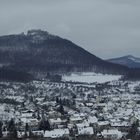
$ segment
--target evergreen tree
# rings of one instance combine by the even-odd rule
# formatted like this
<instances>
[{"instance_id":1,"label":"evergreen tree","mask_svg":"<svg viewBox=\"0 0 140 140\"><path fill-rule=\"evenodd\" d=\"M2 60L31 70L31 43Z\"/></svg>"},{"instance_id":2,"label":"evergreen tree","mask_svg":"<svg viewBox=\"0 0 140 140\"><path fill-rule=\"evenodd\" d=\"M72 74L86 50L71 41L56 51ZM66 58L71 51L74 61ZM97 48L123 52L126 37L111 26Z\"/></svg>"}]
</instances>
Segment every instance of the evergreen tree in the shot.
<instances>
[{"instance_id":1,"label":"evergreen tree","mask_svg":"<svg viewBox=\"0 0 140 140\"><path fill-rule=\"evenodd\" d=\"M56 103L60 104L59 103L59 99L60 98L56 97Z\"/></svg>"},{"instance_id":2,"label":"evergreen tree","mask_svg":"<svg viewBox=\"0 0 140 140\"><path fill-rule=\"evenodd\" d=\"M29 136L30 138L34 137L34 135L31 130L30 128L29 131Z\"/></svg>"},{"instance_id":3,"label":"evergreen tree","mask_svg":"<svg viewBox=\"0 0 140 140\"><path fill-rule=\"evenodd\" d=\"M46 120L42 119L39 125L39 130L44 130L44 131L52 129L50 127L50 124L48 120Z\"/></svg>"},{"instance_id":4,"label":"evergreen tree","mask_svg":"<svg viewBox=\"0 0 140 140\"><path fill-rule=\"evenodd\" d=\"M13 119L11 119L8 124L9 137L12 138L17 138L17 129L15 123Z\"/></svg>"},{"instance_id":5,"label":"evergreen tree","mask_svg":"<svg viewBox=\"0 0 140 140\"><path fill-rule=\"evenodd\" d=\"M40 120L41 119L39 109L37 112L37 119Z\"/></svg>"},{"instance_id":6,"label":"evergreen tree","mask_svg":"<svg viewBox=\"0 0 140 140\"><path fill-rule=\"evenodd\" d=\"M29 127L28 123L26 123L25 130L26 132L29 131Z\"/></svg>"},{"instance_id":7,"label":"evergreen tree","mask_svg":"<svg viewBox=\"0 0 140 140\"><path fill-rule=\"evenodd\" d=\"M131 128L127 137L130 138L134 138L136 135L138 131L139 123L138 119L137 121L132 124Z\"/></svg>"},{"instance_id":8,"label":"evergreen tree","mask_svg":"<svg viewBox=\"0 0 140 140\"><path fill-rule=\"evenodd\" d=\"M17 132L17 128L15 126L13 129L12 136L13 138L17 138L17 134L18 136Z\"/></svg>"},{"instance_id":9,"label":"evergreen tree","mask_svg":"<svg viewBox=\"0 0 140 140\"><path fill-rule=\"evenodd\" d=\"M3 124L0 120L0 139L3 135L2 134L2 128Z\"/></svg>"},{"instance_id":10,"label":"evergreen tree","mask_svg":"<svg viewBox=\"0 0 140 140\"><path fill-rule=\"evenodd\" d=\"M65 113L63 105L60 105L59 109L57 110L62 114L64 114Z\"/></svg>"},{"instance_id":11,"label":"evergreen tree","mask_svg":"<svg viewBox=\"0 0 140 140\"><path fill-rule=\"evenodd\" d=\"M8 131L12 130L12 129L14 125L14 120L12 118L8 123Z\"/></svg>"}]
</instances>

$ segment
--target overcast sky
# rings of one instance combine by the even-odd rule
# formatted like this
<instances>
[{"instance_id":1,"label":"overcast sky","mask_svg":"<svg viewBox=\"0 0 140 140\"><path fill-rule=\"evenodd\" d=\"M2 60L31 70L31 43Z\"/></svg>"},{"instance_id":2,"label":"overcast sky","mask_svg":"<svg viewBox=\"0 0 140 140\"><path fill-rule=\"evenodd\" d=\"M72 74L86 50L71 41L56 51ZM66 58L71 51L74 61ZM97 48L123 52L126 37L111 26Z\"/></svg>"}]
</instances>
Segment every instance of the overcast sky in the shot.
<instances>
[{"instance_id":1,"label":"overcast sky","mask_svg":"<svg viewBox=\"0 0 140 140\"><path fill-rule=\"evenodd\" d=\"M104 58L109 58L131 54L135 56L140 56L140 0L0 0L0 35L4 35L8 34L24 32L30 29L42 29L52 33L68 39L79 45L99 57Z\"/></svg>"}]
</instances>

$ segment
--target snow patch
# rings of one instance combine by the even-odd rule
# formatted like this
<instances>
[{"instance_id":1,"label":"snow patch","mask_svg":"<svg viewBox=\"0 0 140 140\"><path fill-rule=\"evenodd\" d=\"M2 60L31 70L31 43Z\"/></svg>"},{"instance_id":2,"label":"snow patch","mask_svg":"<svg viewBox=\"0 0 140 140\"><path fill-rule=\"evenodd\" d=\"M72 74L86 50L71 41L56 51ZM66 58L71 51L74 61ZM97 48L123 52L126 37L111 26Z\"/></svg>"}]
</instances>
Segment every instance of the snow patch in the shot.
<instances>
[{"instance_id":1,"label":"snow patch","mask_svg":"<svg viewBox=\"0 0 140 140\"><path fill-rule=\"evenodd\" d=\"M102 74L91 73L87 72L89 73L73 73L70 75L65 75L62 77L63 81L66 81L79 82L93 83L95 82L99 83L103 83L111 81L118 80L121 78L121 75L112 75L104 74L106 75Z\"/></svg>"}]
</instances>

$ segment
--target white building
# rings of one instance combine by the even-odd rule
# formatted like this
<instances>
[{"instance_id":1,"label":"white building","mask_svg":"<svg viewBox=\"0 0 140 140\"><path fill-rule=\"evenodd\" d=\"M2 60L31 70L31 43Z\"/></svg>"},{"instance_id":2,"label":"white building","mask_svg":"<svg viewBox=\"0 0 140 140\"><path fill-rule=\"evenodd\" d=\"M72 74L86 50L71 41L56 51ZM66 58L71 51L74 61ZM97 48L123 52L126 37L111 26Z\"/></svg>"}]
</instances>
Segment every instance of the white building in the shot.
<instances>
[{"instance_id":1,"label":"white building","mask_svg":"<svg viewBox=\"0 0 140 140\"><path fill-rule=\"evenodd\" d=\"M118 131L118 129L111 129L107 130L103 130L101 133L104 138L111 138L115 140L117 140L121 138L123 137L121 136L123 136L121 131Z\"/></svg>"},{"instance_id":2,"label":"white building","mask_svg":"<svg viewBox=\"0 0 140 140\"><path fill-rule=\"evenodd\" d=\"M55 138L68 137L70 133L69 130L69 129L55 129L51 131L45 131L44 137L49 138Z\"/></svg>"}]
</instances>

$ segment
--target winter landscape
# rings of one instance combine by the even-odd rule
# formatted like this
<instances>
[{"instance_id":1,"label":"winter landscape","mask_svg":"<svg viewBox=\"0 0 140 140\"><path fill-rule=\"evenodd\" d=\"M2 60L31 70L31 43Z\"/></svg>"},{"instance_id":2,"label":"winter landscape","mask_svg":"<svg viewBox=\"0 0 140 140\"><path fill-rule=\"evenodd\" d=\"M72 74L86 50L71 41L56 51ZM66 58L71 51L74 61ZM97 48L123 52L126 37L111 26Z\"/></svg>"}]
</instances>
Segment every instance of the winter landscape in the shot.
<instances>
[{"instance_id":1,"label":"winter landscape","mask_svg":"<svg viewBox=\"0 0 140 140\"><path fill-rule=\"evenodd\" d=\"M1 123L0 128L0 133L3 138L16 138L14 137L25 139L25 138L42 139L40 138L49 139L106 139L124 139L131 138L135 136L139 140L139 133L140 129L139 125L140 117L140 81L129 81L119 80L119 76L105 75L88 73L84 73L85 81L83 82L77 78L79 75L74 78L74 74L68 78L64 78L66 81L54 81L52 79L34 80L27 83L7 81L0 82L1 95L0 104L0 115ZM104 82L100 82L102 78ZM89 81L88 83L87 78Z\"/></svg>"},{"instance_id":2,"label":"winter landscape","mask_svg":"<svg viewBox=\"0 0 140 140\"><path fill-rule=\"evenodd\" d=\"M0 26L0 114L0 140L140 140L140 57L139 40L140 36L139 31L140 27L139 23L140 3L138 0L130 1L132 0L106 0L102 1L96 0L79 0L75 1L61 0L59 2L56 0L26 0L22 1L14 0L0 0L0 15L1 19Z\"/></svg>"}]
</instances>

